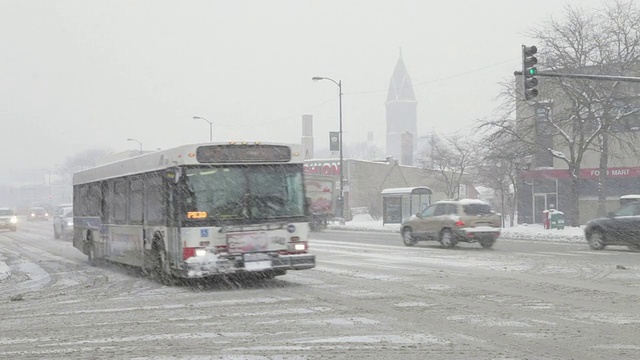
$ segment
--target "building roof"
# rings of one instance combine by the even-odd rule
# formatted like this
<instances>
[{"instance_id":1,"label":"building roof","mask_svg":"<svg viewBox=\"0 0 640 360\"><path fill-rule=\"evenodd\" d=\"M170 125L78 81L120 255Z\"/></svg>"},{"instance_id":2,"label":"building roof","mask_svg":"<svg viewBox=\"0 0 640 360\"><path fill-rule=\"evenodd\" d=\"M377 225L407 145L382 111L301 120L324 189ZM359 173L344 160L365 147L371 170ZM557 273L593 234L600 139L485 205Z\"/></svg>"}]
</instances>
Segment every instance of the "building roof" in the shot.
<instances>
[{"instance_id":1,"label":"building roof","mask_svg":"<svg viewBox=\"0 0 640 360\"><path fill-rule=\"evenodd\" d=\"M382 190L381 195L394 195L413 194L417 195L424 194L432 194L432 190L428 187L424 186L419 186L415 187L393 188L387 188Z\"/></svg>"}]
</instances>

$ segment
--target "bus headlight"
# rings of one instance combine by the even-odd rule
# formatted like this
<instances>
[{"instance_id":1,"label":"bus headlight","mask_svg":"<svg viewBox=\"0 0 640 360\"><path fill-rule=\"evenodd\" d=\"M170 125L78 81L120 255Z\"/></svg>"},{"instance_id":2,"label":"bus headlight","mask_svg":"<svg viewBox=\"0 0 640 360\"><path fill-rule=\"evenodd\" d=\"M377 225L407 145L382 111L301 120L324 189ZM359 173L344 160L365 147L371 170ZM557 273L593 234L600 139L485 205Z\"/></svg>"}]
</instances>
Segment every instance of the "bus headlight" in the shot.
<instances>
[{"instance_id":1,"label":"bus headlight","mask_svg":"<svg viewBox=\"0 0 640 360\"><path fill-rule=\"evenodd\" d=\"M303 251L307 248L306 247L304 243L298 243L300 244L295 244L294 249L297 251Z\"/></svg>"},{"instance_id":2,"label":"bus headlight","mask_svg":"<svg viewBox=\"0 0 640 360\"><path fill-rule=\"evenodd\" d=\"M195 251L195 255L198 256L205 256L207 252L207 250L205 249L196 249Z\"/></svg>"},{"instance_id":3,"label":"bus headlight","mask_svg":"<svg viewBox=\"0 0 640 360\"><path fill-rule=\"evenodd\" d=\"M14 216L10 218L10 223L15 224L17 223L17 218L18 217Z\"/></svg>"}]
</instances>

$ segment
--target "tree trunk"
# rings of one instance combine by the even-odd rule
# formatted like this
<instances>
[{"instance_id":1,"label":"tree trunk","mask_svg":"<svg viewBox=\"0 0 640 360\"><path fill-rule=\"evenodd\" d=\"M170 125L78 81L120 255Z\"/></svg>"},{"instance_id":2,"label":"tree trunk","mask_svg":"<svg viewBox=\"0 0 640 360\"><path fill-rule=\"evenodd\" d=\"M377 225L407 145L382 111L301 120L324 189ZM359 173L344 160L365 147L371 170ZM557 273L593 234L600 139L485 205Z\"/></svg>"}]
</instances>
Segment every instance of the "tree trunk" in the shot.
<instances>
[{"instance_id":1,"label":"tree trunk","mask_svg":"<svg viewBox=\"0 0 640 360\"><path fill-rule=\"evenodd\" d=\"M579 208L579 178L572 175L571 180L571 191L568 210L569 212L568 216L570 221L569 225L573 227L577 227L580 225ZM579 169L577 169L575 174L579 174Z\"/></svg>"},{"instance_id":2,"label":"tree trunk","mask_svg":"<svg viewBox=\"0 0 640 360\"><path fill-rule=\"evenodd\" d=\"M601 135L601 149L599 165L598 184L598 200L597 217L605 217L606 215L607 175L608 169L608 160L609 156L608 151L608 135L606 132Z\"/></svg>"}]
</instances>

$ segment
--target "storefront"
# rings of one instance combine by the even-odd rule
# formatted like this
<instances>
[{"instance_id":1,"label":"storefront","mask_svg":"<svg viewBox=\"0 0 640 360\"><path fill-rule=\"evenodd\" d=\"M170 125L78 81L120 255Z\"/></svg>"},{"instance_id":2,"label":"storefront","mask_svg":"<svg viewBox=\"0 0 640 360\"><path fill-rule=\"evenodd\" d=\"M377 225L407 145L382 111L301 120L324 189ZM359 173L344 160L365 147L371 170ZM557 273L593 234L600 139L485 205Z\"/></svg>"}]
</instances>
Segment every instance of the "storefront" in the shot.
<instances>
[{"instance_id":1,"label":"storefront","mask_svg":"<svg viewBox=\"0 0 640 360\"><path fill-rule=\"evenodd\" d=\"M543 210L555 209L565 212L567 219L571 219L573 215L568 211L567 206L571 192L571 179L568 170L560 169L543 169L522 172L519 179L518 218L518 223L543 223ZM640 167L618 167L608 169L606 187L607 211L612 211L618 208L620 196L631 194L640 193ZM583 224L587 221L596 217L597 207L599 169L589 168L580 170L579 191L580 195L579 199L580 223Z\"/></svg>"}]
</instances>

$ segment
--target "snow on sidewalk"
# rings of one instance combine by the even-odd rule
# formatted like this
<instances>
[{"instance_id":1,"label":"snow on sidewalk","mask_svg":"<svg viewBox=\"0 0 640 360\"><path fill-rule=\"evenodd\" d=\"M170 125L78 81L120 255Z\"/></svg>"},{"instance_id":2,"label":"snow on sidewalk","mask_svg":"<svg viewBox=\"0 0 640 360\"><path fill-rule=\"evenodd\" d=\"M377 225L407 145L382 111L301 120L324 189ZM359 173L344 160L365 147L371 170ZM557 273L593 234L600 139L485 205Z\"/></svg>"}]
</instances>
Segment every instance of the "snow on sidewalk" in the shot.
<instances>
[{"instance_id":1,"label":"snow on sidewalk","mask_svg":"<svg viewBox=\"0 0 640 360\"><path fill-rule=\"evenodd\" d=\"M528 240L539 241L574 242L585 243L584 232L584 226L578 227L566 227L563 229L544 229L542 225L537 224L529 225L524 224L502 229L501 238L506 239ZM368 213L354 216L353 220L346 222L343 226L337 223L330 223L328 229L363 231L373 231L395 233L400 233L400 224L383 224L381 219L377 220L373 219Z\"/></svg>"}]
</instances>

